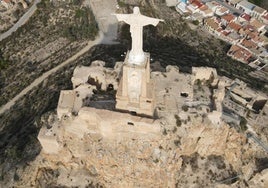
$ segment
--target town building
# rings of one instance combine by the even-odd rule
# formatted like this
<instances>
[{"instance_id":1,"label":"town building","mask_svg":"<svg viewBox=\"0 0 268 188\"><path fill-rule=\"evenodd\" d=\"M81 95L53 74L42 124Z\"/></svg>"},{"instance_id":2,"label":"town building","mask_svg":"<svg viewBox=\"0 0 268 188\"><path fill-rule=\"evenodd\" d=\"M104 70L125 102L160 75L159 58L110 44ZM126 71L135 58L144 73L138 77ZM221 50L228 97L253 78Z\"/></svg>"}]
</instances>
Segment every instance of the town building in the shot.
<instances>
[{"instance_id":1,"label":"town building","mask_svg":"<svg viewBox=\"0 0 268 188\"><path fill-rule=\"evenodd\" d=\"M253 18L252 20L251 18L250 25L252 25L259 33L263 33L266 32L266 28L265 30L266 25L257 20L258 19Z\"/></svg>"},{"instance_id":2,"label":"town building","mask_svg":"<svg viewBox=\"0 0 268 188\"><path fill-rule=\"evenodd\" d=\"M251 18L252 17L248 14L244 13L242 14L238 17L238 21L242 24L246 24L250 22Z\"/></svg>"},{"instance_id":3,"label":"town building","mask_svg":"<svg viewBox=\"0 0 268 188\"><path fill-rule=\"evenodd\" d=\"M251 15L252 12L255 7L255 5L251 3L246 0L245 0L238 2L236 6L236 8L241 10L245 13Z\"/></svg>"},{"instance_id":4,"label":"town building","mask_svg":"<svg viewBox=\"0 0 268 188\"><path fill-rule=\"evenodd\" d=\"M267 50L264 46L268 44L267 30L268 18L268 13L266 10L251 3L246 0L225 0L225 2L233 6L234 9L230 10L228 6L224 6L220 3L214 0L205 1L193 0L179 0L177 5L176 10L182 14L186 15L193 20L197 20L203 23L203 27L207 29L210 33L219 38L233 45L229 50L228 55L241 62L251 65L251 62L259 58L268 64L268 54ZM233 10L237 8L237 12Z\"/></svg>"},{"instance_id":5,"label":"town building","mask_svg":"<svg viewBox=\"0 0 268 188\"><path fill-rule=\"evenodd\" d=\"M228 2L227 0L228 4L232 5L232 6L236 7L237 4L243 0L228 0Z\"/></svg>"},{"instance_id":6,"label":"town building","mask_svg":"<svg viewBox=\"0 0 268 188\"><path fill-rule=\"evenodd\" d=\"M260 19L262 15L263 16L267 11L266 10L260 7L257 6L253 8L255 9L252 10L251 16L256 17L254 18Z\"/></svg>"},{"instance_id":7,"label":"town building","mask_svg":"<svg viewBox=\"0 0 268 188\"><path fill-rule=\"evenodd\" d=\"M248 64L250 61L252 57L252 53L248 50L247 50L242 47L238 45L232 45L227 54L229 56L230 56L235 59L244 63Z\"/></svg>"},{"instance_id":8,"label":"town building","mask_svg":"<svg viewBox=\"0 0 268 188\"><path fill-rule=\"evenodd\" d=\"M263 94L258 92L251 89L243 82L237 79L231 83L231 85L225 87L225 96L223 102L223 107L224 113L228 113L231 114L233 113L245 118L249 121L253 122L257 122L255 121L262 116L261 112L267 108L267 103L268 97Z\"/></svg>"},{"instance_id":9,"label":"town building","mask_svg":"<svg viewBox=\"0 0 268 188\"><path fill-rule=\"evenodd\" d=\"M210 32L214 34L215 34L220 27L220 25L216 18L210 17L212 18L208 18L204 20L204 27Z\"/></svg>"},{"instance_id":10,"label":"town building","mask_svg":"<svg viewBox=\"0 0 268 188\"><path fill-rule=\"evenodd\" d=\"M236 17L232 14L227 14L222 16L221 17L221 21L222 25L226 26L230 23L236 20Z\"/></svg>"}]
</instances>

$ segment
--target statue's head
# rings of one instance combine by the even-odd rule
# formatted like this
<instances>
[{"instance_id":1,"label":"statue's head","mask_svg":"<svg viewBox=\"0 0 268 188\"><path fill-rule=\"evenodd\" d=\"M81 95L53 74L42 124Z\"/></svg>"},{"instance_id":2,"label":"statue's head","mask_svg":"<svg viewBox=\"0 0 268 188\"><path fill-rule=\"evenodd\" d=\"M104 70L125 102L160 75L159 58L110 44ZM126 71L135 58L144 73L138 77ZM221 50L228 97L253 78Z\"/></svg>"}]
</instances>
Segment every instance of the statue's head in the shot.
<instances>
[{"instance_id":1,"label":"statue's head","mask_svg":"<svg viewBox=\"0 0 268 188\"><path fill-rule=\"evenodd\" d=\"M139 7L134 7L133 12L135 14L140 14L140 12Z\"/></svg>"}]
</instances>

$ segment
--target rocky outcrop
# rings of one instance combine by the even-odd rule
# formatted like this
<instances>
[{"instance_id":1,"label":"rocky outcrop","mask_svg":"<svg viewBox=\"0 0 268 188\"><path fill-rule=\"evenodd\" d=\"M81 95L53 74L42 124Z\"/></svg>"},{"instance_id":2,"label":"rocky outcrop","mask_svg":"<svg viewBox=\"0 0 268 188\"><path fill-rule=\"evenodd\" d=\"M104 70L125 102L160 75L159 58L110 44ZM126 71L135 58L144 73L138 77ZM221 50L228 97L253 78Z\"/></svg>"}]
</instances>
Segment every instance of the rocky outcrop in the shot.
<instances>
[{"instance_id":1,"label":"rocky outcrop","mask_svg":"<svg viewBox=\"0 0 268 188\"><path fill-rule=\"evenodd\" d=\"M20 186L46 187L49 186L65 186L69 187L74 186L84 187L88 186L121 187L186 187L192 185L206 187L210 186L217 187L237 187L243 185L240 180L244 179L244 175L255 169L255 164L248 165L244 163L254 156L254 152L246 142L245 137L228 126L224 126L217 128L207 122L202 124L202 120L197 118L191 125L187 124L183 124L174 131L163 133L159 130L159 135L156 137L139 136L131 131L122 133L126 135L122 137L105 137L95 134L85 135L81 138L76 137L73 133L67 132L62 135L62 141L63 147L58 155L48 155L43 152L25 169L17 172L19 180L11 185ZM265 187L266 177L266 171L265 170L255 176L251 174L248 176L253 177L249 182L252 187ZM52 113L43 120L44 125L47 126L57 123L56 113ZM57 124L72 122L72 119Z\"/></svg>"},{"instance_id":2,"label":"rocky outcrop","mask_svg":"<svg viewBox=\"0 0 268 188\"><path fill-rule=\"evenodd\" d=\"M10 182L10 186L43 187L54 186L69 187L75 186L82 187L183 187L195 186L200 187L245 187L247 182L252 186L256 184L264 187L266 172L261 168L256 173L256 165L252 159L258 155L262 156L260 149L252 146L243 134L225 124L215 125L205 116L197 113L191 115L191 111L184 111L179 108L173 109L174 104L165 105L166 100L157 102L163 103L161 118L156 120L108 110L89 107L82 107L78 113L59 119L54 111L44 115L41 122L44 132L39 134L49 137L48 142L53 141L53 152L48 154L52 149L43 149L39 156L24 169L16 170L16 181ZM166 94L166 98L177 91L176 87L180 86L183 79L192 84L191 75L182 75L177 67L168 66L166 72L156 72L154 77L159 86L160 92ZM94 62L92 67L95 71L85 74L87 79L89 73L100 84L111 80L106 78L111 72L106 70L101 62ZM84 79L82 84L88 84L88 80ZM115 81L118 73L112 74ZM40 141L44 148L44 143Z\"/></svg>"},{"instance_id":3,"label":"rocky outcrop","mask_svg":"<svg viewBox=\"0 0 268 188\"><path fill-rule=\"evenodd\" d=\"M181 147L182 155L191 155L196 152L202 156L216 155L220 156L224 156L225 159L237 169L242 165L240 160L242 152L241 151L241 145L244 145L246 141L245 137L241 135L234 130L225 125L219 128L205 126L203 125L195 125L183 130L184 133L181 138Z\"/></svg>"}]
</instances>

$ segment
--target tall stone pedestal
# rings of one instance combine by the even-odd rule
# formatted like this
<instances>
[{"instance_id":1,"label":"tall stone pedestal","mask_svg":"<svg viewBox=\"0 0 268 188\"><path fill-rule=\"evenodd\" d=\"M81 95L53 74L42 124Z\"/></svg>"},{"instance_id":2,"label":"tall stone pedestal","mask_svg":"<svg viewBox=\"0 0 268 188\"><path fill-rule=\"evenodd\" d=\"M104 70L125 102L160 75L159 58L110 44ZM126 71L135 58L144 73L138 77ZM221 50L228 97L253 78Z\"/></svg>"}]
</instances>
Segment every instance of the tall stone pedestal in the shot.
<instances>
[{"instance_id":1,"label":"tall stone pedestal","mask_svg":"<svg viewBox=\"0 0 268 188\"><path fill-rule=\"evenodd\" d=\"M128 63L129 56L129 52L128 52L123 66L122 75L117 92L116 97L116 109L127 111L150 116L154 116L154 108L155 104L154 95L154 84L150 77L150 54L145 52L145 60L140 65L132 64Z\"/></svg>"}]
</instances>

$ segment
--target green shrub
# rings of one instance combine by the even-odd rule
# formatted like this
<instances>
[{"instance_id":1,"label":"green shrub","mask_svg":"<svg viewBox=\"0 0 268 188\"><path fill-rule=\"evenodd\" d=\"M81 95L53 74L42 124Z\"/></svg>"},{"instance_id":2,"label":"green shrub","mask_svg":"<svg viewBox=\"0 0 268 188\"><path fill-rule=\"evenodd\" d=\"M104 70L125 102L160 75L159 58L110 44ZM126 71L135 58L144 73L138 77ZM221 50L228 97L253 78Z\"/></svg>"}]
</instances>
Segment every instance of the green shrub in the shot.
<instances>
[{"instance_id":1,"label":"green shrub","mask_svg":"<svg viewBox=\"0 0 268 188\"><path fill-rule=\"evenodd\" d=\"M244 132L248 129L247 124L247 120L243 117L241 117L240 121L240 125L239 123L241 131Z\"/></svg>"},{"instance_id":2,"label":"green shrub","mask_svg":"<svg viewBox=\"0 0 268 188\"><path fill-rule=\"evenodd\" d=\"M174 116L176 120L176 123L177 127L180 127L182 123L180 118L176 113Z\"/></svg>"},{"instance_id":3,"label":"green shrub","mask_svg":"<svg viewBox=\"0 0 268 188\"><path fill-rule=\"evenodd\" d=\"M183 104L182 109L183 111L187 112L189 108L188 106L184 105Z\"/></svg>"},{"instance_id":4,"label":"green shrub","mask_svg":"<svg viewBox=\"0 0 268 188\"><path fill-rule=\"evenodd\" d=\"M199 21L198 20L194 20L191 22L195 25L199 25Z\"/></svg>"}]
</instances>

